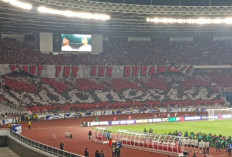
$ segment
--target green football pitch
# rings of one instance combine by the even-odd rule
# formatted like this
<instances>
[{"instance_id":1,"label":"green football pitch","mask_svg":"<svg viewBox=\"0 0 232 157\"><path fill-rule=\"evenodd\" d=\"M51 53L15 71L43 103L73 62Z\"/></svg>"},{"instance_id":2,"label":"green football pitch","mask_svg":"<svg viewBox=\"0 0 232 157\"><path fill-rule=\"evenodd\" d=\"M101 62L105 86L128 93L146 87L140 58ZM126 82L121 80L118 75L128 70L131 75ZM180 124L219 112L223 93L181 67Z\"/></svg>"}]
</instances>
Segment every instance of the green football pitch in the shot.
<instances>
[{"instance_id":1,"label":"green football pitch","mask_svg":"<svg viewBox=\"0 0 232 157\"><path fill-rule=\"evenodd\" d=\"M141 124L133 125L129 125L117 126L107 127L107 130L111 130L112 132L116 132L120 130L123 130L137 132L143 132L143 131L145 127L147 131L151 128L153 129L153 133L164 134L168 134L169 132L182 131L183 135L185 131L191 132L195 132L195 133L199 132L204 133L210 133L218 135L220 134L224 136L232 136L232 120L218 120L216 121L199 121L181 122L177 122L161 123Z\"/></svg>"}]
</instances>

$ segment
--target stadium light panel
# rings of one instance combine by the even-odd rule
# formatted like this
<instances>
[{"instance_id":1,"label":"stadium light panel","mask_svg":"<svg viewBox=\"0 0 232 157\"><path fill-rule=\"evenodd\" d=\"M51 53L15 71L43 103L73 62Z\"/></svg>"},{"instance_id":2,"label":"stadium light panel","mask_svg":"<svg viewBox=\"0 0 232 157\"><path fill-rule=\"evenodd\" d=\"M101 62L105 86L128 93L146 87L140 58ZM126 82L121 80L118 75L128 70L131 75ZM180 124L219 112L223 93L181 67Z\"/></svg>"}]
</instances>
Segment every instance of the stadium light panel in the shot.
<instances>
[{"instance_id":1,"label":"stadium light panel","mask_svg":"<svg viewBox=\"0 0 232 157\"><path fill-rule=\"evenodd\" d=\"M167 18L160 18L156 17L154 18L146 18L146 21L150 23L165 24L198 24L202 25L207 24L232 24L232 18L204 18L188 19L183 19Z\"/></svg>"},{"instance_id":2,"label":"stadium light panel","mask_svg":"<svg viewBox=\"0 0 232 157\"><path fill-rule=\"evenodd\" d=\"M23 2L16 0L0 0L6 3L8 3L12 5L13 6L23 9L27 10L31 10L33 6L32 5L32 4L24 2Z\"/></svg>"},{"instance_id":3,"label":"stadium light panel","mask_svg":"<svg viewBox=\"0 0 232 157\"><path fill-rule=\"evenodd\" d=\"M73 18L90 19L95 20L99 20L103 21L110 20L110 16L105 14L97 14L82 12L67 11L65 11L49 8L42 6L40 6L37 8L38 12L43 13L51 14L55 15L59 15L68 17Z\"/></svg>"}]
</instances>

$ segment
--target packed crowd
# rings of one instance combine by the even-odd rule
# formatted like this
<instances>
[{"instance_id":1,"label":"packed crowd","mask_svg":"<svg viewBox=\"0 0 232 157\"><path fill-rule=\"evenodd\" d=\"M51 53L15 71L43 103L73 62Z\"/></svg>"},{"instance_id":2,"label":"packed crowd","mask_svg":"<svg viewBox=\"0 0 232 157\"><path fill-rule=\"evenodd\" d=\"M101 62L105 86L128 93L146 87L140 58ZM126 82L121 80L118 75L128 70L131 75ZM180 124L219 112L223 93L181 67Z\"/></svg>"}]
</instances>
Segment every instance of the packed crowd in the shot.
<instances>
[{"instance_id":1,"label":"packed crowd","mask_svg":"<svg viewBox=\"0 0 232 157\"><path fill-rule=\"evenodd\" d=\"M104 41L103 47L104 51L99 55L84 54L82 55L63 55L43 54L36 50L31 49L21 43L9 41L4 40L0 41L0 64L31 64L68 65L72 64L81 65L155 65L168 65L166 64L175 65L230 65L232 56L231 53L232 46L231 41L211 41L213 40L196 41L188 42L190 41L175 42L171 42L168 40L146 41L132 41L130 42L118 39L113 39L108 41Z\"/></svg>"},{"instance_id":2,"label":"packed crowd","mask_svg":"<svg viewBox=\"0 0 232 157\"><path fill-rule=\"evenodd\" d=\"M180 136L184 136L186 138L183 138L182 143L185 147L189 147L203 149L204 153L205 154L209 154L209 148L211 147L215 147L217 152L218 150L220 153L220 149L226 149L226 150L231 152L232 146L232 140L231 136L227 137L222 135L218 135L209 133L209 134L198 132L200 133L191 132L190 134L187 130L183 135L181 131L177 131L177 130L174 132L169 132L168 135Z\"/></svg>"},{"instance_id":3,"label":"packed crowd","mask_svg":"<svg viewBox=\"0 0 232 157\"><path fill-rule=\"evenodd\" d=\"M170 72L140 79L96 79L92 78L88 79L58 79L40 78L29 75L12 73L0 77L0 100L3 100L10 104L29 107L38 112L52 110L68 110L79 111L89 109L122 108L129 108L132 106L144 107L142 106L154 106L158 107L162 106L179 105L210 105L225 103L218 88L231 88L232 82L231 78L232 74L231 70L202 70L194 70L193 76L189 76L181 74L174 74ZM232 44L228 41L222 41L172 42L166 40L152 41L127 41L115 39L113 43L111 38L109 41L104 41L104 52L99 55L62 55L44 54L15 41L3 40L0 41L0 64L56 64L98 65L133 65L156 64L156 65L167 64L173 65L178 64L215 64L230 64L231 59L230 52Z\"/></svg>"},{"instance_id":4,"label":"packed crowd","mask_svg":"<svg viewBox=\"0 0 232 157\"><path fill-rule=\"evenodd\" d=\"M176 131L178 130L175 131L171 131L165 134L165 135L174 136L185 137L181 139L179 145L185 147L185 150L190 150L196 152L198 148L199 149L200 149L199 153L200 152L206 155L206 154L210 154L210 148L212 148L212 147L216 148L216 152L221 151L221 149L225 150L228 152L229 156L231 156L232 144L232 138L231 136L225 137L227 136L213 134L209 133L209 134L198 132L199 133L185 131L183 134L182 131ZM143 132L146 134L148 133L149 135L153 134L153 130L151 127L148 131L145 127Z\"/></svg>"},{"instance_id":5,"label":"packed crowd","mask_svg":"<svg viewBox=\"0 0 232 157\"><path fill-rule=\"evenodd\" d=\"M136 106L140 107L147 106L159 107L164 106L178 105L182 106L193 105L208 105L223 104L224 102L217 87L217 86L212 85L213 79L210 75L195 74L192 76L186 76L179 74L172 74L158 75L150 78L136 79L54 79L40 78L28 75L17 73L11 73L11 74L0 77L1 88L0 91L0 96L2 99L10 104L19 105L34 109L34 111L53 110L55 109L60 110L65 110L80 111L90 109L123 108L129 108L132 106Z\"/></svg>"}]
</instances>

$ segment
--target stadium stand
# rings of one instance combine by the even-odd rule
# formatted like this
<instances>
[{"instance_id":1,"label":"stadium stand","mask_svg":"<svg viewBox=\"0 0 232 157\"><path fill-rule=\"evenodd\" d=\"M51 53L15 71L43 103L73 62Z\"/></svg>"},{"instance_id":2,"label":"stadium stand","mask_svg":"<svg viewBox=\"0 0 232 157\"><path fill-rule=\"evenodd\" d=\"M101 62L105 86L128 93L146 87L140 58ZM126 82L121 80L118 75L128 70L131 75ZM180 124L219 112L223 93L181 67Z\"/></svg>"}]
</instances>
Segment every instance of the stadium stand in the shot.
<instances>
[{"instance_id":1,"label":"stadium stand","mask_svg":"<svg viewBox=\"0 0 232 157\"><path fill-rule=\"evenodd\" d=\"M154 76L150 78L134 79L109 79L102 78L82 79L74 78L52 79L35 77L23 71L19 71L8 74L1 77L1 93L2 100L15 105L29 108L35 111L52 110L59 108L63 110L73 110L80 111L88 109L107 109L138 107L148 106L159 107L173 105L208 105L223 104L224 100L221 96L218 87L220 84L216 85L212 85L215 80L212 74L202 76L201 73L196 72L191 76L186 76L182 74L177 74L167 73ZM223 76L220 80L226 79Z\"/></svg>"},{"instance_id":2,"label":"stadium stand","mask_svg":"<svg viewBox=\"0 0 232 157\"><path fill-rule=\"evenodd\" d=\"M129 108L133 106L141 107L148 106L187 105L209 105L222 104L225 102L223 98L220 94L220 89L231 87L231 72L227 70L194 70L194 73L190 76L177 73L168 72L144 78L130 78L126 79L118 78L101 78L93 78L89 79L83 78L74 79L69 78L61 79L42 78L34 76L24 72L15 72L1 76L1 100L9 104L13 104L17 106L26 107L38 112L52 110L72 110L79 111L88 109L123 108ZM158 65L177 64L197 64L202 65L219 64L230 64L230 53L231 45L229 41L219 42L221 41L207 41L206 43L198 42L171 42L166 40L149 42L141 41L134 41L127 43L117 40L114 42L104 42L104 52L99 55L63 55L43 54L30 48L19 42L8 40L0 40L1 45L0 62L4 64L46 64L65 65L69 64L84 65L137 65L154 64ZM215 51L215 47L220 49Z\"/></svg>"},{"instance_id":3,"label":"stadium stand","mask_svg":"<svg viewBox=\"0 0 232 157\"><path fill-rule=\"evenodd\" d=\"M38 64L61 65L71 65L75 64L82 65L154 65L152 64L161 65L219 65L224 65L231 64L231 41L206 41L202 42L200 41L196 41L172 42L167 40L161 41L145 41L147 42L142 41L120 42L121 41L111 42L104 41L104 52L99 55L84 54L82 55L61 55L45 54L38 52L40 51L33 50L22 44L14 41L2 40L0 42L1 47L0 50L0 62L3 64Z\"/></svg>"},{"instance_id":4,"label":"stadium stand","mask_svg":"<svg viewBox=\"0 0 232 157\"><path fill-rule=\"evenodd\" d=\"M81 156L62 151L64 143L60 141L57 130L62 134L65 144L65 149L74 145L71 140L74 135L75 142L80 142L77 149L84 149L80 146L98 148L85 140L81 141L88 127L102 125L106 122L111 125L118 124L122 125L126 124L130 125L132 119L137 124L147 123L214 119L225 119L232 116L223 113L222 115L206 114L207 109L229 107L232 103L232 76L231 65L232 34L229 26L232 22L231 14L232 2L225 2L228 0L208 0L204 2L200 0L112 0L72 0L66 1L48 0L33 0L33 2L21 2L21 0L1 0L0 7L0 67L0 129L9 127L10 132L8 137L19 139L34 147L39 146L40 151L57 152L58 155L67 156ZM137 131L130 135L124 130L120 130L120 136L116 137L117 133L113 133L116 141L120 143L119 154L121 146L158 153L177 156L182 156L186 150L197 151L192 144L190 149L182 145L185 139L176 134L162 135L153 134L153 129L148 135L146 130L142 136ZM43 144L26 138L31 136L33 131L43 127L41 123L36 120L55 120L52 122L47 122L43 130L56 129L51 124L59 123L62 127L52 132L52 147ZM225 141L223 148L226 149L226 142L231 143L231 137L215 136L214 144L219 138ZM112 142L112 138L103 135L95 136L95 140ZM14 130L13 123L17 125L21 123L23 128L23 136L18 135L22 130ZM211 134L197 133L194 127L195 135L203 135L211 138ZM75 123L69 130L67 121ZM50 143L48 139L37 137L41 141ZM78 136L71 130L78 128ZM114 156L114 145L109 145ZM97 149L95 156L102 156ZM28 131L24 128L28 120ZM132 154L124 153L128 156L135 156ZM32 131L29 132L33 120ZM56 148L60 142L60 150ZM41 130L37 135L43 135ZM108 154L110 149L104 149ZM81 123L83 127L75 125ZM193 138L191 134L187 139ZM71 34L60 34L65 32ZM66 121L64 125L60 122Z\"/></svg>"}]
</instances>

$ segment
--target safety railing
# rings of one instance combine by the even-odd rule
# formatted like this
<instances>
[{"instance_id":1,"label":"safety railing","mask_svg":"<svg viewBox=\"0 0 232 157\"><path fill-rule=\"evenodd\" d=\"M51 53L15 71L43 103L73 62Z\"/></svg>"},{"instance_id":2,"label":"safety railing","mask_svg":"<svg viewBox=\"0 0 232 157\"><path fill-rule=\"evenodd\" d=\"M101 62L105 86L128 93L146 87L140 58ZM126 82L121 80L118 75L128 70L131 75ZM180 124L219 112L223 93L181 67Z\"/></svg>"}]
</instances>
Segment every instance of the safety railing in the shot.
<instances>
[{"instance_id":1,"label":"safety railing","mask_svg":"<svg viewBox=\"0 0 232 157\"><path fill-rule=\"evenodd\" d=\"M164 135L149 133L129 132L125 130L122 130L118 132L111 135L112 139L117 142L120 141L123 147L141 150L153 152L175 156L181 156L183 153L184 149L182 145L182 141L183 137L177 136L168 135ZM94 141L103 143L107 143L104 141L108 141L108 140L105 135L108 131L103 128L102 128L97 127L94 131L93 136L94 134Z\"/></svg>"},{"instance_id":2,"label":"safety railing","mask_svg":"<svg viewBox=\"0 0 232 157\"><path fill-rule=\"evenodd\" d=\"M15 138L24 143L30 146L38 149L39 150L46 152L55 156L62 157L84 157L84 156L72 153L59 149L58 149L54 147L49 146L45 144L43 144L33 140L31 140L12 131L10 131L10 135Z\"/></svg>"}]
</instances>

